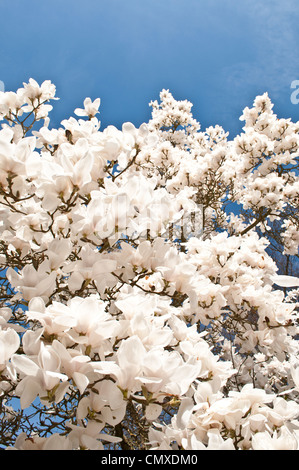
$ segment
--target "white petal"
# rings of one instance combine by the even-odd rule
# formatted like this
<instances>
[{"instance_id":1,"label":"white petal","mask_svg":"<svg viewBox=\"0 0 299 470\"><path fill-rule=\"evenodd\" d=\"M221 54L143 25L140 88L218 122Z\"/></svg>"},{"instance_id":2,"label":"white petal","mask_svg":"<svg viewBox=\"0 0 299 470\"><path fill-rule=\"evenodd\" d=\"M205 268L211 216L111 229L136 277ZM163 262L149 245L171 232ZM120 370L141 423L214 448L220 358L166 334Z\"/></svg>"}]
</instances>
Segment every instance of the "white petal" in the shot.
<instances>
[{"instance_id":1,"label":"white petal","mask_svg":"<svg viewBox=\"0 0 299 470\"><path fill-rule=\"evenodd\" d=\"M0 331L0 364L4 364L7 360L9 360L12 354L14 354L19 347L20 343L20 340L18 335L14 329L10 328L8 330L4 331Z\"/></svg>"},{"instance_id":2,"label":"white petal","mask_svg":"<svg viewBox=\"0 0 299 470\"><path fill-rule=\"evenodd\" d=\"M71 450L72 448L70 440L65 436L61 436L57 434L54 434L48 438L43 447L43 450Z\"/></svg>"},{"instance_id":3,"label":"white petal","mask_svg":"<svg viewBox=\"0 0 299 470\"><path fill-rule=\"evenodd\" d=\"M55 402L58 403L63 399L69 388L69 382L65 381L60 384L55 392Z\"/></svg>"},{"instance_id":4,"label":"white petal","mask_svg":"<svg viewBox=\"0 0 299 470\"><path fill-rule=\"evenodd\" d=\"M36 297L29 301L28 309L29 311L32 310L38 312L44 312L45 310L45 304L44 300L40 297Z\"/></svg>"},{"instance_id":5,"label":"white petal","mask_svg":"<svg viewBox=\"0 0 299 470\"><path fill-rule=\"evenodd\" d=\"M30 359L24 355L14 355L12 358L12 362L15 367L21 372L27 376L36 376L39 370L40 370L37 364Z\"/></svg>"},{"instance_id":6,"label":"white petal","mask_svg":"<svg viewBox=\"0 0 299 470\"><path fill-rule=\"evenodd\" d=\"M162 411L162 407L161 405L153 403L146 407L146 409L145 416L147 420L152 421L158 418Z\"/></svg>"},{"instance_id":7,"label":"white petal","mask_svg":"<svg viewBox=\"0 0 299 470\"><path fill-rule=\"evenodd\" d=\"M25 377L18 385L16 389L16 396L20 396L20 400L21 408L24 409L30 406L31 404L35 399L38 395L40 393L41 389L39 382L34 379L31 377Z\"/></svg>"},{"instance_id":8,"label":"white petal","mask_svg":"<svg viewBox=\"0 0 299 470\"><path fill-rule=\"evenodd\" d=\"M105 259L103 260L97 261L94 265L92 270L93 276L94 278L101 274L109 273L113 271L117 268L117 262L114 260Z\"/></svg>"},{"instance_id":9,"label":"white petal","mask_svg":"<svg viewBox=\"0 0 299 470\"><path fill-rule=\"evenodd\" d=\"M282 275L275 275L277 276L273 276L271 279L273 282L275 284L282 287L298 287L299 285L299 279L298 277Z\"/></svg>"},{"instance_id":10,"label":"white petal","mask_svg":"<svg viewBox=\"0 0 299 470\"><path fill-rule=\"evenodd\" d=\"M124 367L136 366L140 364L146 352L145 348L139 337L133 336L123 341L117 353L119 366Z\"/></svg>"},{"instance_id":11,"label":"white petal","mask_svg":"<svg viewBox=\"0 0 299 470\"><path fill-rule=\"evenodd\" d=\"M76 108L74 112L77 116L82 117L87 115L85 110L81 108Z\"/></svg>"},{"instance_id":12,"label":"white petal","mask_svg":"<svg viewBox=\"0 0 299 470\"><path fill-rule=\"evenodd\" d=\"M102 374L111 374L117 376L120 372L120 367L116 364L114 362L108 361L106 362L100 362L92 363L93 369L94 367L94 372Z\"/></svg>"},{"instance_id":13,"label":"white petal","mask_svg":"<svg viewBox=\"0 0 299 470\"><path fill-rule=\"evenodd\" d=\"M88 378L83 374L78 372L74 372L72 376L75 382L75 383L81 394L83 394L89 382Z\"/></svg>"}]
</instances>

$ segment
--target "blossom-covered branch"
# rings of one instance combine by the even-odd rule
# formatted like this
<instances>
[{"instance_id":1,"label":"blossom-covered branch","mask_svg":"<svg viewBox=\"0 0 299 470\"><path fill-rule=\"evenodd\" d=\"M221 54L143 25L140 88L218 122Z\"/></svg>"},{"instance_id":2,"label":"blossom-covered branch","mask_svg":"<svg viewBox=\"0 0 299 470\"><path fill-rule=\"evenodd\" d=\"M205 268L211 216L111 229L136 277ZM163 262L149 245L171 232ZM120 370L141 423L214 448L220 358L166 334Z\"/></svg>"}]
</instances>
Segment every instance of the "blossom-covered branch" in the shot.
<instances>
[{"instance_id":1,"label":"blossom-covered branch","mask_svg":"<svg viewBox=\"0 0 299 470\"><path fill-rule=\"evenodd\" d=\"M246 108L241 118L245 121L243 132L233 140L218 124L203 131L191 112L192 104L187 101L176 101L168 90L162 90L159 101L152 101L152 119L138 128L126 122L120 130L111 125L100 131L99 111L100 99L85 99L83 108L76 108L74 117L63 120L59 128L52 128L49 115L56 91L50 80L40 84L32 79L16 92L0 92L0 215L1 300L0 305L0 394L1 444L3 448L26 449L154 449L169 450L236 449L299 449L298 356L298 277L284 277L270 254L273 244L279 244L283 256L296 258L298 254L299 148L299 124L275 116L269 96L265 94L256 98L252 108Z\"/></svg>"}]
</instances>

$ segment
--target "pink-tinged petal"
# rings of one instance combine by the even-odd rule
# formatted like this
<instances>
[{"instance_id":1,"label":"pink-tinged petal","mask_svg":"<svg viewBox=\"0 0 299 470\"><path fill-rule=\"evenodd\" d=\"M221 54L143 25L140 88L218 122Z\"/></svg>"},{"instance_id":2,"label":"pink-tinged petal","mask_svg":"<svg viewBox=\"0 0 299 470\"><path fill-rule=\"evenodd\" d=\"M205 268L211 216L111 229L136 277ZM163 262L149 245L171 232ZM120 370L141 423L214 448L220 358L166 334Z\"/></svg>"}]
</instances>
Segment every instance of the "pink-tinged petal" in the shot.
<instances>
[{"instance_id":1,"label":"pink-tinged petal","mask_svg":"<svg viewBox=\"0 0 299 470\"><path fill-rule=\"evenodd\" d=\"M152 403L146 407L145 417L150 421L156 420L158 418L162 411L162 406L157 404Z\"/></svg>"},{"instance_id":2,"label":"pink-tinged petal","mask_svg":"<svg viewBox=\"0 0 299 470\"><path fill-rule=\"evenodd\" d=\"M69 382L65 381L60 384L59 385L55 392L55 402L58 403L63 399L69 388Z\"/></svg>"},{"instance_id":3,"label":"pink-tinged petal","mask_svg":"<svg viewBox=\"0 0 299 470\"><path fill-rule=\"evenodd\" d=\"M78 372L74 372L72 376L72 377L75 382L75 383L81 394L83 394L89 382L88 378L83 374Z\"/></svg>"},{"instance_id":4,"label":"pink-tinged petal","mask_svg":"<svg viewBox=\"0 0 299 470\"><path fill-rule=\"evenodd\" d=\"M20 396L20 400L21 408L24 409L30 406L31 404L39 394L41 392L41 388L39 382L35 379L31 377L25 377L18 385L16 389L16 396Z\"/></svg>"},{"instance_id":5,"label":"pink-tinged petal","mask_svg":"<svg viewBox=\"0 0 299 470\"><path fill-rule=\"evenodd\" d=\"M85 108L90 105L92 104L91 98L89 97L85 98L85 99L83 103Z\"/></svg>"},{"instance_id":6,"label":"pink-tinged petal","mask_svg":"<svg viewBox=\"0 0 299 470\"><path fill-rule=\"evenodd\" d=\"M20 283L21 278L20 276L13 268L9 267L7 270L6 275L7 278L14 288L15 287Z\"/></svg>"},{"instance_id":7,"label":"pink-tinged petal","mask_svg":"<svg viewBox=\"0 0 299 470\"><path fill-rule=\"evenodd\" d=\"M105 362L104 361L102 362L98 362L92 363L92 367L93 367L95 373L99 373L103 375L111 375L117 379L121 373L121 370L119 366L113 362L109 361Z\"/></svg>"},{"instance_id":8,"label":"pink-tinged petal","mask_svg":"<svg viewBox=\"0 0 299 470\"><path fill-rule=\"evenodd\" d=\"M97 261L94 265L92 269L93 275L94 278L98 276L106 273L110 273L116 269L117 267L117 263L115 260L103 259L104 260Z\"/></svg>"},{"instance_id":9,"label":"pink-tinged petal","mask_svg":"<svg viewBox=\"0 0 299 470\"><path fill-rule=\"evenodd\" d=\"M22 372L24 375L36 377L40 369L37 364L30 359L24 355L14 355L12 358L12 362L15 367L16 367L18 371Z\"/></svg>"},{"instance_id":10,"label":"pink-tinged petal","mask_svg":"<svg viewBox=\"0 0 299 470\"><path fill-rule=\"evenodd\" d=\"M47 371L43 371L43 383L44 387L48 390L52 390L60 381L60 380L64 382L68 380L68 377L64 374L62 374L58 372Z\"/></svg>"},{"instance_id":11,"label":"pink-tinged petal","mask_svg":"<svg viewBox=\"0 0 299 470\"><path fill-rule=\"evenodd\" d=\"M41 295L46 294L50 291L51 293L52 291L55 287L56 275L57 275L55 271L52 271L49 276L48 276L37 284L36 289L37 287L38 295Z\"/></svg>"},{"instance_id":12,"label":"pink-tinged petal","mask_svg":"<svg viewBox=\"0 0 299 470\"><path fill-rule=\"evenodd\" d=\"M43 446L43 450L47 451L50 450L72 450L72 446L71 442L66 436L62 436L57 434L54 434L48 438Z\"/></svg>"},{"instance_id":13,"label":"pink-tinged petal","mask_svg":"<svg viewBox=\"0 0 299 470\"><path fill-rule=\"evenodd\" d=\"M59 357L53 349L51 346L51 348L43 345L45 344L41 342L41 347L40 352L38 356L39 363L40 363L42 368L48 371L52 371L56 372L59 368L61 362Z\"/></svg>"}]
</instances>

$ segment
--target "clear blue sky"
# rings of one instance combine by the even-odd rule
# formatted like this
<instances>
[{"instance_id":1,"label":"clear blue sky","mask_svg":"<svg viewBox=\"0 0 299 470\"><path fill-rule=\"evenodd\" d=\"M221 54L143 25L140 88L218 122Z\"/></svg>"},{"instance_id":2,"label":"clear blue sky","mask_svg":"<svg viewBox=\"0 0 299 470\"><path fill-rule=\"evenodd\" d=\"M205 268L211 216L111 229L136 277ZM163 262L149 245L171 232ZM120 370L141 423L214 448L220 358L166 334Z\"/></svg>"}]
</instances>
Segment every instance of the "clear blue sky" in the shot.
<instances>
[{"instance_id":1,"label":"clear blue sky","mask_svg":"<svg viewBox=\"0 0 299 470\"><path fill-rule=\"evenodd\" d=\"M291 103L291 82L299 79L299 0L134 0L0 0L0 79L4 82L6 90L15 90L31 77L40 82L46 79L52 80L57 86L57 94L60 98L51 114L54 123L57 127L61 120L72 115L75 108L82 105L84 97L101 98L101 115L102 127L113 124L119 127L126 120L138 125L150 118L149 100L157 99L162 88L170 89L176 99L188 99L194 104L193 112L204 128L210 125L220 124L233 135L241 129L242 124L238 119L244 107L251 104L256 95L267 91L275 104L274 111L281 117L290 117L295 121L299 120L299 106Z\"/></svg>"}]
</instances>

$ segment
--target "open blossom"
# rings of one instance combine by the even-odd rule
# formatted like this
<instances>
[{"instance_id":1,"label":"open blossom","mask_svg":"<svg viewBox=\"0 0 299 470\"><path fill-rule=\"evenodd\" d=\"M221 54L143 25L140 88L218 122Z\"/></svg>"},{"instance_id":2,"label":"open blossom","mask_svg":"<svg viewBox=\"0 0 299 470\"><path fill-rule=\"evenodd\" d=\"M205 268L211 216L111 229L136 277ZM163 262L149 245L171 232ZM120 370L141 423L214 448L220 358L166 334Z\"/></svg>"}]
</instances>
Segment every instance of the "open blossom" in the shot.
<instances>
[{"instance_id":1,"label":"open blossom","mask_svg":"<svg viewBox=\"0 0 299 470\"><path fill-rule=\"evenodd\" d=\"M102 347L110 349L110 340L115 337L120 333L121 325L106 312L104 303L95 297L84 299L79 298L81 297L75 297L70 302L69 307L71 311L71 314L75 320L75 324L68 332L69 339L75 343L85 345L94 348L99 348L99 353Z\"/></svg>"},{"instance_id":2,"label":"open blossom","mask_svg":"<svg viewBox=\"0 0 299 470\"><path fill-rule=\"evenodd\" d=\"M32 265L26 265L22 271L20 275L10 267L7 272L7 276L11 283L13 287L21 291L23 296L25 300L30 300L35 297L39 296L47 299L48 297L53 291L55 287L56 274L55 270L48 274L47 269L48 266L40 266L37 271Z\"/></svg>"},{"instance_id":3,"label":"open blossom","mask_svg":"<svg viewBox=\"0 0 299 470\"><path fill-rule=\"evenodd\" d=\"M24 83L24 88L17 91L21 94L28 99L35 100L33 99L42 98L43 102L45 100L53 99L55 96L56 88L54 84L52 84L50 80L45 80L40 86L34 79L30 78L28 83Z\"/></svg>"},{"instance_id":4,"label":"open blossom","mask_svg":"<svg viewBox=\"0 0 299 470\"><path fill-rule=\"evenodd\" d=\"M15 368L20 372L22 379L19 383L16 389L16 394L20 397L22 409L28 407L34 400L38 396L47 400L49 397L49 392L54 390L56 402L59 402L63 397L68 386L67 377L66 375L60 372L60 367L61 361L58 355L51 346L45 346L42 342L40 345L40 350L37 356L33 358L28 357L25 355L13 355L12 362ZM58 387L61 383L62 387Z\"/></svg>"},{"instance_id":5,"label":"open blossom","mask_svg":"<svg viewBox=\"0 0 299 470\"><path fill-rule=\"evenodd\" d=\"M89 364L91 360L89 356L81 355L78 351L70 349L66 349L59 341L55 340L53 343L53 348L60 357L61 361L60 369L67 375L69 379L71 378L76 386L79 390L82 395L86 388L89 383L88 374L93 372L91 364Z\"/></svg>"},{"instance_id":6,"label":"open blossom","mask_svg":"<svg viewBox=\"0 0 299 470\"><path fill-rule=\"evenodd\" d=\"M130 392L134 392L142 388L142 383L152 394L164 396L164 394L183 395L187 392L191 384L199 375L201 368L201 363L198 361L196 365L185 363L179 353L175 352L169 353L159 346L147 352L138 336L130 336L132 337L123 342L117 353L117 363L104 363L97 366L98 371L105 374L111 374L116 377L118 383L121 388Z\"/></svg>"},{"instance_id":7,"label":"open blossom","mask_svg":"<svg viewBox=\"0 0 299 470\"><path fill-rule=\"evenodd\" d=\"M110 314L105 311L105 304L98 298L94 296L86 299L75 297L66 305L54 301L50 306L46 307L42 298L34 298L29 303L29 310L26 314L29 320L38 320L43 328L43 334L47 337L52 335L60 338L67 344L76 344L88 347L95 348L99 351L111 348L110 341L121 332L121 326ZM63 346L56 343L55 349L59 350L59 356L64 357L65 353L68 358L66 362L73 357L75 362L76 351L66 351ZM86 356L83 363L87 358Z\"/></svg>"},{"instance_id":8,"label":"open blossom","mask_svg":"<svg viewBox=\"0 0 299 470\"><path fill-rule=\"evenodd\" d=\"M297 449L298 443L296 432L297 427L288 430L285 424L298 416L298 404L290 404L282 398L278 403L274 397L259 389L255 389L248 383L240 392L231 392L228 398L207 390L209 399L205 403L202 391L200 400L195 407L190 399L186 398L181 404L179 413L172 420L171 425L165 426L164 432L155 435L159 447L165 445L165 436L171 442L172 438L180 441L185 450L202 450L212 448L219 450L224 449L231 450L236 448L236 444L228 436L233 434L237 439L237 449L247 449L251 448L263 450L286 449ZM274 400L274 409L269 405Z\"/></svg>"},{"instance_id":9,"label":"open blossom","mask_svg":"<svg viewBox=\"0 0 299 470\"><path fill-rule=\"evenodd\" d=\"M90 118L93 117L99 112L98 109L100 105L100 98L98 98L92 102L90 98L86 98L84 101L84 109L80 108L76 108L75 113L78 116L86 116Z\"/></svg>"},{"instance_id":10,"label":"open blossom","mask_svg":"<svg viewBox=\"0 0 299 470\"><path fill-rule=\"evenodd\" d=\"M79 419L83 419L91 412L96 413L99 419L111 425L116 425L124 418L126 410L126 402L120 389L116 384L109 380L102 380L95 385L89 395L81 399L77 411L77 416Z\"/></svg>"},{"instance_id":11,"label":"open blossom","mask_svg":"<svg viewBox=\"0 0 299 470\"><path fill-rule=\"evenodd\" d=\"M16 93L10 92L1 92L0 97L0 117L2 120L6 117L13 119L15 115L21 117L25 113L29 113L34 112L36 120L45 119L53 107L46 102L55 99L59 99L55 97L56 91L56 87L50 80L46 80L40 85L32 78L30 78L28 83L23 83L23 87L18 89Z\"/></svg>"},{"instance_id":12,"label":"open blossom","mask_svg":"<svg viewBox=\"0 0 299 470\"><path fill-rule=\"evenodd\" d=\"M268 431L256 433L253 437L253 441L252 445L254 450L299 450L299 444L298 435L296 439L293 433L290 432L287 427L282 427L279 432L275 431L272 437Z\"/></svg>"},{"instance_id":13,"label":"open blossom","mask_svg":"<svg viewBox=\"0 0 299 470\"><path fill-rule=\"evenodd\" d=\"M118 437L112 436L102 431L104 427L103 423L100 423L96 421L89 421L87 426L76 426L71 423L68 425L71 430L70 435L70 439L72 443L74 449L104 450L103 442L109 443L114 442L119 442L120 440Z\"/></svg>"}]
</instances>

